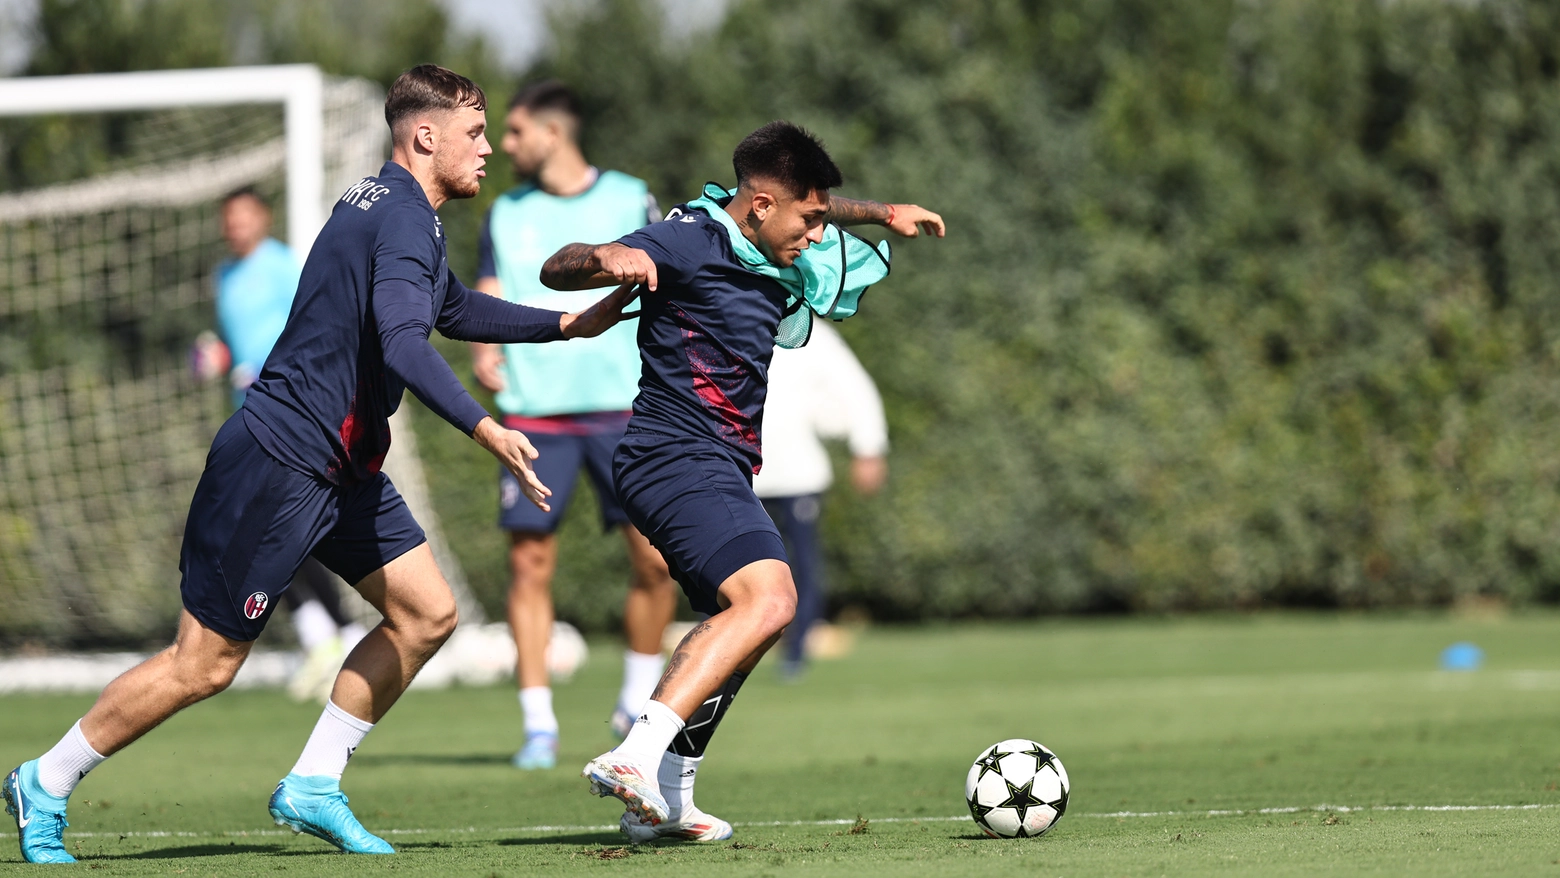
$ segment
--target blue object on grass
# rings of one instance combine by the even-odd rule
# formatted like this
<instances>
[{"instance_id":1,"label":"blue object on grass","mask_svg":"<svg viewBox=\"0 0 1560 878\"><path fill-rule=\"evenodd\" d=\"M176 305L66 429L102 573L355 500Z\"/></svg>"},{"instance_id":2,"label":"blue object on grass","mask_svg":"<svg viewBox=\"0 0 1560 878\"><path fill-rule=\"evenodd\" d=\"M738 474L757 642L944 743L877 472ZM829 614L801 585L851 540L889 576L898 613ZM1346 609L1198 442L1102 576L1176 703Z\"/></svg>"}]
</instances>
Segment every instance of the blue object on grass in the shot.
<instances>
[{"instance_id":1,"label":"blue object on grass","mask_svg":"<svg viewBox=\"0 0 1560 878\"><path fill-rule=\"evenodd\" d=\"M1477 645L1467 642L1458 642L1444 649L1440 655L1440 665L1443 670L1454 671L1472 671L1480 668L1484 659L1484 652Z\"/></svg>"}]
</instances>

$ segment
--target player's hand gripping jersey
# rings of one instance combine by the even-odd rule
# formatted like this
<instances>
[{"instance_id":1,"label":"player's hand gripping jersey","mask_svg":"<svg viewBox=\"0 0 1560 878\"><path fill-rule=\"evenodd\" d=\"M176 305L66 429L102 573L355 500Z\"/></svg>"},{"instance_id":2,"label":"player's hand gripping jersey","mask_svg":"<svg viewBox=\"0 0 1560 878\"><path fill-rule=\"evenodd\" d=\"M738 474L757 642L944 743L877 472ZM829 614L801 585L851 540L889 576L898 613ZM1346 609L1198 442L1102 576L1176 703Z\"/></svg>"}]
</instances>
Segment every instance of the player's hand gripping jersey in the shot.
<instances>
[{"instance_id":1,"label":"player's hand gripping jersey","mask_svg":"<svg viewBox=\"0 0 1560 878\"><path fill-rule=\"evenodd\" d=\"M389 420L407 387L428 407L469 435L486 415L427 340L432 328L453 339L496 343L560 341L560 312L526 307L470 291L449 271L441 223L417 181L403 167L388 161L377 177L364 178L342 196L308 256L286 327L244 402L243 418L259 443L282 463L341 486L364 482L379 471L390 443Z\"/></svg>"}]
</instances>

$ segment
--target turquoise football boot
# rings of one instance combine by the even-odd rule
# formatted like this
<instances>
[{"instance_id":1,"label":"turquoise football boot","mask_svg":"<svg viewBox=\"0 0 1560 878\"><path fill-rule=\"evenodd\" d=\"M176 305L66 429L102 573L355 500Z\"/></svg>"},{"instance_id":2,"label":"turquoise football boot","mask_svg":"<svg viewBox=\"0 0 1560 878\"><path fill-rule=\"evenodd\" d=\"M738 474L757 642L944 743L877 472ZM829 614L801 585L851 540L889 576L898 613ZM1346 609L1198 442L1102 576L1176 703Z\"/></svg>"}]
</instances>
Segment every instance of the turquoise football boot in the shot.
<instances>
[{"instance_id":1,"label":"turquoise football boot","mask_svg":"<svg viewBox=\"0 0 1560 878\"><path fill-rule=\"evenodd\" d=\"M14 818L18 828L21 853L28 863L76 863L76 859L67 852L63 843L63 830L68 825L65 818L67 800L50 795L42 789L38 781L37 760L32 760L23 764L8 774L3 782L3 794L6 812Z\"/></svg>"},{"instance_id":2,"label":"turquoise football boot","mask_svg":"<svg viewBox=\"0 0 1560 878\"><path fill-rule=\"evenodd\" d=\"M524 745L511 760L513 766L523 770L543 770L555 768L558 745L558 736L552 733L539 732L528 734Z\"/></svg>"},{"instance_id":3,"label":"turquoise football boot","mask_svg":"<svg viewBox=\"0 0 1560 878\"><path fill-rule=\"evenodd\" d=\"M269 802L269 813L278 825L287 826L297 833L306 833L331 843L346 853L373 854L395 854L392 846L363 827L348 807L348 799L341 791L337 780L327 776L307 777L289 773L278 785Z\"/></svg>"}]
</instances>

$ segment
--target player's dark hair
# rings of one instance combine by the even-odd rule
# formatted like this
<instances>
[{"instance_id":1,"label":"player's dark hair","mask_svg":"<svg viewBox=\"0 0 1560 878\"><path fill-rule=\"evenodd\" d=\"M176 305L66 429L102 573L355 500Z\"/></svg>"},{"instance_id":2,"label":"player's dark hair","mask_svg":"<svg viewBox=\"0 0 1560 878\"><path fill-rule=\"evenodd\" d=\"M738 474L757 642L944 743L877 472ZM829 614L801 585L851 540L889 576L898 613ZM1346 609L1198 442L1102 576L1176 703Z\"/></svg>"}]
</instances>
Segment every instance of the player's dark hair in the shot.
<instances>
[{"instance_id":1,"label":"player's dark hair","mask_svg":"<svg viewBox=\"0 0 1560 878\"><path fill-rule=\"evenodd\" d=\"M801 127L786 121L775 121L761 127L742 140L733 153L733 164L739 187L756 179L769 180L786 187L794 197L803 198L811 191L825 191L842 185L841 173L818 138Z\"/></svg>"},{"instance_id":2,"label":"player's dark hair","mask_svg":"<svg viewBox=\"0 0 1560 878\"><path fill-rule=\"evenodd\" d=\"M484 91L471 80L452 71L436 65L425 64L411 68L399 76L388 90L385 106L386 120L394 136L399 124L418 114L436 110L451 110L468 107L481 111L487 110Z\"/></svg>"},{"instance_id":3,"label":"player's dark hair","mask_svg":"<svg viewBox=\"0 0 1560 878\"><path fill-rule=\"evenodd\" d=\"M562 113L577 121L582 118L581 103L578 96L570 87L558 80L547 80L530 84L520 89L510 100L508 106L509 111L521 106L531 113L546 111Z\"/></svg>"},{"instance_id":4,"label":"player's dark hair","mask_svg":"<svg viewBox=\"0 0 1560 878\"><path fill-rule=\"evenodd\" d=\"M271 202L252 185L245 185L229 192L222 198L221 203L223 207L236 200L243 198L251 198L268 211L272 209Z\"/></svg>"}]
</instances>

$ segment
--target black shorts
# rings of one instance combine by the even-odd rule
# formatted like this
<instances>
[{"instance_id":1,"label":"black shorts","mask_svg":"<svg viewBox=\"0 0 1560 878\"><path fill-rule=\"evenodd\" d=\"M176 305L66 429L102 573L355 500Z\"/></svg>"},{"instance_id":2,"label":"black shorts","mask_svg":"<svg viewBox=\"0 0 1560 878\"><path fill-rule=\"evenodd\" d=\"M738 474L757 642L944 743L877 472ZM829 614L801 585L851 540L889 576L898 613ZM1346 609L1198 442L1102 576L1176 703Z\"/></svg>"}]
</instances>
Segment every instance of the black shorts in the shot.
<instances>
[{"instance_id":1,"label":"black shorts","mask_svg":"<svg viewBox=\"0 0 1560 878\"><path fill-rule=\"evenodd\" d=\"M229 419L216 436L192 501L181 553L181 593L184 607L205 625L230 639L248 641L256 639L305 558L311 555L353 585L427 539L393 485L383 473L357 486L341 488L283 465L258 445L239 414Z\"/></svg>"},{"instance_id":2,"label":"black shorts","mask_svg":"<svg viewBox=\"0 0 1560 878\"><path fill-rule=\"evenodd\" d=\"M519 426L540 454L534 464L538 479L554 492L549 502L552 512L542 511L523 496L518 479L504 467L500 467L499 499L500 505L499 526L506 531L551 534L560 526L583 467L596 493L604 531L620 527L629 521L614 492L611 466L614 450L624 434L622 420L614 417L597 417L598 424L587 422L584 416L573 419L586 425L581 431L569 434L540 432ZM511 425L511 419L505 418L506 427Z\"/></svg>"},{"instance_id":3,"label":"black shorts","mask_svg":"<svg viewBox=\"0 0 1560 878\"><path fill-rule=\"evenodd\" d=\"M694 437L678 437L630 428L618 446L613 461L618 498L630 520L660 552L696 611L713 615L721 610L716 598L720 585L735 572L757 560L771 559L788 562L780 534L751 488L751 478L739 463L713 441Z\"/></svg>"}]
</instances>

